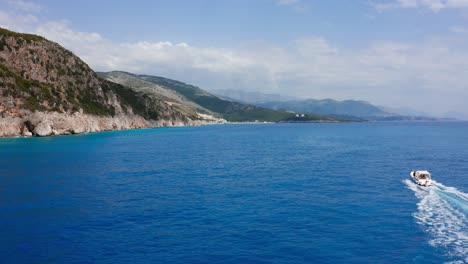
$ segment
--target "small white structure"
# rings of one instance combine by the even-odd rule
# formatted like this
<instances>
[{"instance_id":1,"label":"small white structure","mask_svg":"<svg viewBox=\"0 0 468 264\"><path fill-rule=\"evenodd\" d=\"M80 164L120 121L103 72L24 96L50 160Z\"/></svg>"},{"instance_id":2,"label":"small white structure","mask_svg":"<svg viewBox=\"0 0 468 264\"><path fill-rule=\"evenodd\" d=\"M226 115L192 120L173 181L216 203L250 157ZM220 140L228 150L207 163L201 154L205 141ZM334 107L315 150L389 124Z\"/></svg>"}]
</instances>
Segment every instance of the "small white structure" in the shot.
<instances>
[{"instance_id":1,"label":"small white structure","mask_svg":"<svg viewBox=\"0 0 468 264\"><path fill-rule=\"evenodd\" d=\"M432 182L431 175L427 170L412 170L410 174L411 177L416 184L427 187L432 186Z\"/></svg>"},{"instance_id":2,"label":"small white structure","mask_svg":"<svg viewBox=\"0 0 468 264\"><path fill-rule=\"evenodd\" d=\"M226 120L222 118L218 118L211 115L199 113L197 113L198 117L203 120L208 122L213 123L224 124L228 122Z\"/></svg>"}]
</instances>

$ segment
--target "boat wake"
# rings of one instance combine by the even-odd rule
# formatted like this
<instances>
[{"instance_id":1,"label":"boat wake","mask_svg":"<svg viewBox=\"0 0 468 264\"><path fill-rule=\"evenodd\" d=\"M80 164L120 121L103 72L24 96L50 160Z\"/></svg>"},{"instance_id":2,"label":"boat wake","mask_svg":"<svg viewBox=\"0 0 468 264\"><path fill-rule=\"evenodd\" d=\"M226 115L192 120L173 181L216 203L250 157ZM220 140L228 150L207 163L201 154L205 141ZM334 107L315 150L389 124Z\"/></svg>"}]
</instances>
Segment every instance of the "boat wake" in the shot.
<instances>
[{"instance_id":1,"label":"boat wake","mask_svg":"<svg viewBox=\"0 0 468 264\"><path fill-rule=\"evenodd\" d=\"M454 263L468 263L468 225L467 221L468 211L468 194L460 191L452 187L447 187L440 183L433 181L433 186L428 188L419 186L409 180L403 181L409 188L415 192L416 197L421 200L417 203L418 209L413 215L416 220L431 237L429 242L431 246L442 248L446 251L449 257L454 259Z\"/></svg>"}]
</instances>

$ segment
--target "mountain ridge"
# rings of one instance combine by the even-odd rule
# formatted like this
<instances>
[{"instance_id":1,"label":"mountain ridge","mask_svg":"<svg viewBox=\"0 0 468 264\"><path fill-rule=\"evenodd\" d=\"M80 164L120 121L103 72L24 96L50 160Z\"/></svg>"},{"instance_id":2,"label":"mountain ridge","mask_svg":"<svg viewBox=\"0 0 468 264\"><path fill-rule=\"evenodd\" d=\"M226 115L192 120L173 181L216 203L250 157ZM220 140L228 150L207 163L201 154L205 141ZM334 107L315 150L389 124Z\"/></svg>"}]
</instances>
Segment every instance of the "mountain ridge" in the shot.
<instances>
[{"instance_id":1,"label":"mountain ridge","mask_svg":"<svg viewBox=\"0 0 468 264\"><path fill-rule=\"evenodd\" d=\"M258 106L268 107L274 109L286 109L298 112L304 112L306 113L311 112L319 114L332 115L346 115L359 117L374 116L389 116L394 115L384 111L377 107L365 101L359 100L347 100L339 101L331 99L324 99L320 100L316 99L307 99L303 100L299 100L278 102L271 102L259 103Z\"/></svg>"},{"instance_id":2,"label":"mountain ridge","mask_svg":"<svg viewBox=\"0 0 468 264\"><path fill-rule=\"evenodd\" d=\"M328 98L326 99L312 99L314 98L289 100L278 95L281 100L267 101L258 101L257 99L263 97L258 93L254 93L254 99L244 95L253 94L237 91L229 90L229 93L222 93L226 90L219 90L219 95L233 101L252 103L258 106L279 110L280 109L290 111L297 113L313 113L321 115L330 116L335 119L358 121L435 121L439 120L444 121L453 121L458 119L443 117L433 117L428 114L408 108L399 109L375 105L369 102L362 100L337 100ZM238 97L235 95L241 95Z\"/></svg>"}]
</instances>

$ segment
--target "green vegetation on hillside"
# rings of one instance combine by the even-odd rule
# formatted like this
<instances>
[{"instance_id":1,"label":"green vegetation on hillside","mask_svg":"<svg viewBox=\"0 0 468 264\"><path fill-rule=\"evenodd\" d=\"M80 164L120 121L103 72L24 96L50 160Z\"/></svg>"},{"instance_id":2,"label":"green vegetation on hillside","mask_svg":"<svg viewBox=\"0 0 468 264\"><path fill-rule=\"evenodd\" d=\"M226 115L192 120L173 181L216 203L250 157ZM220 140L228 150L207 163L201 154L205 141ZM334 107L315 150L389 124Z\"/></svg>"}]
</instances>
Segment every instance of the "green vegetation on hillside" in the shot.
<instances>
[{"instance_id":1,"label":"green vegetation on hillside","mask_svg":"<svg viewBox=\"0 0 468 264\"><path fill-rule=\"evenodd\" d=\"M34 80L27 79L10 71L6 66L0 64L0 86L1 96L9 96L15 98L23 98L23 108L33 112L38 111L56 111L61 112L61 109L72 112L77 111L81 108L85 113L97 115L114 115L115 111L113 107L102 104L102 98L98 98L92 90L87 89L75 95L72 90L65 90L66 94L61 90L49 84L42 83Z\"/></svg>"},{"instance_id":2,"label":"green vegetation on hillside","mask_svg":"<svg viewBox=\"0 0 468 264\"><path fill-rule=\"evenodd\" d=\"M31 111L42 111L47 110L45 106L40 103L43 101L48 101L49 104L56 105L57 103L56 98L52 95L51 88L45 84L36 81L30 80L25 79L18 75L12 72L4 65L0 64L0 78L2 81L2 85L0 85L0 91L2 92L1 96L10 96L16 98L24 98L23 107Z\"/></svg>"},{"instance_id":3,"label":"green vegetation on hillside","mask_svg":"<svg viewBox=\"0 0 468 264\"><path fill-rule=\"evenodd\" d=\"M138 114L142 116L147 116L147 113L144 106L141 102L141 97L138 96L136 92L135 92L129 88L126 87L119 84L108 81L105 81L105 88L113 91L118 95L121 100L123 104L132 108L135 114Z\"/></svg>"},{"instance_id":4,"label":"green vegetation on hillside","mask_svg":"<svg viewBox=\"0 0 468 264\"><path fill-rule=\"evenodd\" d=\"M105 80L103 80L105 88L114 91L117 95L121 102L123 106L129 107L133 109L133 113L137 114L147 119L155 120L166 119L170 118L174 119L179 118L177 119L186 120L186 116L172 108L163 101L149 94L142 92L138 92L128 87L115 83ZM194 118L190 116L192 119Z\"/></svg>"},{"instance_id":5,"label":"green vegetation on hillside","mask_svg":"<svg viewBox=\"0 0 468 264\"><path fill-rule=\"evenodd\" d=\"M28 42L35 41L39 41L46 40L46 39L40 36L32 34L19 33L11 31L8 30L0 27L0 36L9 36L17 38L21 38L27 41ZM2 48L0 45L0 50L2 50ZM0 44L1 46L1 41Z\"/></svg>"}]
</instances>

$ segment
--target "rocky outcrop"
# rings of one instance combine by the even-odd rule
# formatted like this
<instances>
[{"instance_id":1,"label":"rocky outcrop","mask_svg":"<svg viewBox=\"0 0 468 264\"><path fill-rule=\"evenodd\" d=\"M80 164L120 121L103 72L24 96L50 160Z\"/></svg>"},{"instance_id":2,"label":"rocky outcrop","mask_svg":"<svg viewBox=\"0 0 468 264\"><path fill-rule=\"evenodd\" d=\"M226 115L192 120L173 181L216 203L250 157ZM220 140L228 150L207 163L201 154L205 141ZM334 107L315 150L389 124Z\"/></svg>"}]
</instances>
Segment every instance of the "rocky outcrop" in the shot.
<instances>
[{"instance_id":1,"label":"rocky outcrop","mask_svg":"<svg viewBox=\"0 0 468 264\"><path fill-rule=\"evenodd\" d=\"M217 123L223 123L226 121L222 119L211 118L194 120L180 119L156 120L149 120L137 115L123 115L111 117L90 115L79 113L70 114L53 112L44 113L38 112L34 113L24 114L22 118L14 117L0 118L0 137L15 137L22 136L26 137L35 136L51 136L77 134L95 132L114 130L120 130L144 128L176 126L193 126Z\"/></svg>"},{"instance_id":2,"label":"rocky outcrop","mask_svg":"<svg viewBox=\"0 0 468 264\"><path fill-rule=\"evenodd\" d=\"M12 137L22 135L22 120L17 118L8 117L6 118L0 118L0 137Z\"/></svg>"}]
</instances>

